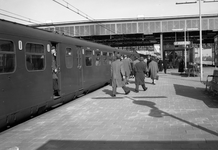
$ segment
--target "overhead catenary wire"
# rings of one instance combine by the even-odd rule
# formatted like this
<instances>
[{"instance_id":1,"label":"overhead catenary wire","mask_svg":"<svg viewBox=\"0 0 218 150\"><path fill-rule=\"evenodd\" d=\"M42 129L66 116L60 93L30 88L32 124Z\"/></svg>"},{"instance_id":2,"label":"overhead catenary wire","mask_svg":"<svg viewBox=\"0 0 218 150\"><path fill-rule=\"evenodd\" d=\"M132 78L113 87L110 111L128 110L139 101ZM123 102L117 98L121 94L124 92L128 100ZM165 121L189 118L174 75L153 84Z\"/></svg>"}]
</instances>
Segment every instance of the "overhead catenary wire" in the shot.
<instances>
[{"instance_id":1,"label":"overhead catenary wire","mask_svg":"<svg viewBox=\"0 0 218 150\"><path fill-rule=\"evenodd\" d=\"M15 13L5 10L0 8L0 12L1 11L8 13L9 14L1 13L0 14L0 15L10 18L11 18L22 21L23 22L25 22L37 24L43 23L42 22L32 19L29 18ZM8 15L11 14L13 15ZM17 16L19 17L14 17Z\"/></svg>"},{"instance_id":2,"label":"overhead catenary wire","mask_svg":"<svg viewBox=\"0 0 218 150\"><path fill-rule=\"evenodd\" d=\"M83 17L89 20L90 21L95 22L93 21L97 21L85 13L81 11L77 8L68 2L64 0L61 0L67 4L68 5L65 5L61 3L56 0L53 0L53 1L66 8ZM118 34L116 32L110 29L106 28L103 24L99 23L95 23L97 24L109 31L115 34ZM71 7L75 8L73 9L69 8ZM77 10L74 10L75 9Z\"/></svg>"},{"instance_id":3,"label":"overhead catenary wire","mask_svg":"<svg viewBox=\"0 0 218 150\"><path fill-rule=\"evenodd\" d=\"M23 19L16 17L5 14L0 13L0 15L4 16L15 19L22 21L31 23L35 23L36 22L31 22L33 21Z\"/></svg>"},{"instance_id":4,"label":"overhead catenary wire","mask_svg":"<svg viewBox=\"0 0 218 150\"><path fill-rule=\"evenodd\" d=\"M32 23L37 24L41 24L42 22L26 17L12 12L5 10L0 8L0 11L4 12L6 13L2 13L0 12L0 15L10 18L11 18L24 22ZM74 11L78 14L89 20L90 20L91 17L86 14L75 7L67 2L63 0L66 3L72 7L76 9L77 9L78 12ZM58 33L61 33L65 35L69 35L62 32L59 32L58 30ZM95 21L92 17L91 21ZM78 36L80 35L74 34L74 36ZM64 6L64 5L60 3L60 4ZM62 30L66 31L65 29ZM101 26L103 26L105 28L102 24ZM107 27L106 29L108 30ZM111 32L113 32L112 30Z\"/></svg>"},{"instance_id":5,"label":"overhead catenary wire","mask_svg":"<svg viewBox=\"0 0 218 150\"><path fill-rule=\"evenodd\" d=\"M28 18L24 16L22 16L12 12L9 12L10 11L4 10L4 9L0 9L0 11L6 12L5 12L13 15L8 15L8 14L0 13L0 15L6 16L6 17L13 18L13 19L21 20L21 21L29 22L29 23L43 23L39 21L30 18ZM18 16L18 17L14 17L14 16ZM14 16L11 16L14 15ZM20 18L17 18L20 17ZM23 19L24 18L24 19Z\"/></svg>"},{"instance_id":6,"label":"overhead catenary wire","mask_svg":"<svg viewBox=\"0 0 218 150\"><path fill-rule=\"evenodd\" d=\"M66 3L68 4L66 5L69 5L78 11L76 13L80 15L81 15L87 19L91 21L95 21L95 19L91 17L77 8L66 1L65 0L61 0L64 1Z\"/></svg>"},{"instance_id":7,"label":"overhead catenary wire","mask_svg":"<svg viewBox=\"0 0 218 150\"><path fill-rule=\"evenodd\" d=\"M3 13L0 13L0 15L10 18L11 18L22 21L23 22L25 22L37 24L43 23L42 22L32 19L19 15L15 13L13 13L3 9L0 9L0 11L2 11L8 13L9 14L7 14ZM8 15L11 14L13 14L11 15ZM17 16L19 17L14 17ZM13 17L12 15L14 15Z\"/></svg>"}]
</instances>

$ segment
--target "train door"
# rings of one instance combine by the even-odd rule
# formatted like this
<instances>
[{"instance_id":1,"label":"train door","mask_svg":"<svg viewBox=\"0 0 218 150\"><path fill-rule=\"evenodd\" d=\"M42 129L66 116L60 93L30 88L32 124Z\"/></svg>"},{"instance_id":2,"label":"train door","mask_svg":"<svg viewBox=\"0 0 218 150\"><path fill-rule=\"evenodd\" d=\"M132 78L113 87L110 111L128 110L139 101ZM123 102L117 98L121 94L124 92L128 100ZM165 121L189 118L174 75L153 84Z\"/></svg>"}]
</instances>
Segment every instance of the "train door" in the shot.
<instances>
[{"instance_id":1,"label":"train door","mask_svg":"<svg viewBox=\"0 0 218 150\"><path fill-rule=\"evenodd\" d=\"M79 82L78 80L79 84L78 82L79 90L82 90L83 88L83 66L82 61L83 63L82 58L82 51L83 51L81 47L77 46L77 66L78 78Z\"/></svg>"},{"instance_id":2,"label":"train door","mask_svg":"<svg viewBox=\"0 0 218 150\"><path fill-rule=\"evenodd\" d=\"M56 96L61 96L61 78L60 63L60 49L58 43L51 43L51 50L52 60L51 58L52 64L51 62L52 66L52 70L53 86L53 95Z\"/></svg>"}]
</instances>

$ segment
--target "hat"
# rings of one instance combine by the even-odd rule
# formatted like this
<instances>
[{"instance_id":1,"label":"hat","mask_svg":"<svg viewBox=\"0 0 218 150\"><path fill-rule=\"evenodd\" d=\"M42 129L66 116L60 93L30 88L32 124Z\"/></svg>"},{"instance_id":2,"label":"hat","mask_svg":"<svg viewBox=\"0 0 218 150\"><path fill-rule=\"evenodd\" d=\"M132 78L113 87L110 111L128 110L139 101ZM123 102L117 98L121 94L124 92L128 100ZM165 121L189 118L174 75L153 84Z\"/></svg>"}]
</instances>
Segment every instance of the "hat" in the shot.
<instances>
[{"instance_id":1,"label":"hat","mask_svg":"<svg viewBox=\"0 0 218 150\"><path fill-rule=\"evenodd\" d=\"M55 46L52 46L51 49L55 49Z\"/></svg>"}]
</instances>

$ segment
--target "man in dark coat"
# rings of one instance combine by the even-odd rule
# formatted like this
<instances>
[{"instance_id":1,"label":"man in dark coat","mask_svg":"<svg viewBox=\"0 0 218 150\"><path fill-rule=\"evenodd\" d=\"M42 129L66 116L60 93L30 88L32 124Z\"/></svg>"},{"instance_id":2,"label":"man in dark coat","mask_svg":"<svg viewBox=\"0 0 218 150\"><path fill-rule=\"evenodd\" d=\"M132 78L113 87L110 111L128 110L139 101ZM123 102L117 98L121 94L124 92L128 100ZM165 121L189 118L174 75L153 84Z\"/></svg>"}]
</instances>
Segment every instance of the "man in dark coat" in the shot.
<instances>
[{"instance_id":1,"label":"man in dark coat","mask_svg":"<svg viewBox=\"0 0 218 150\"><path fill-rule=\"evenodd\" d=\"M139 62L140 62L139 59L139 57L137 55L136 57L132 64L133 72L134 78L136 74L135 73L135 64Z\"/></svg>"},{"instance_id":2,"label":"man in dark coat","mask_svg":"<svg viewBox=\"0 0 218 150\"><path fill-rule=\"evenodd\" d=\"M125 72L124 70L122 61L120 59L121 55L120 57L120 54L118 54L116 55L116 59L113 63L112 61L111 67L112 81L112 89L113 91L112 96L115 97L116 95L116 91L117 87L122 87L126 95L130 93L130 91L125 85Z\"/></svg>"},{"instance_id":3,"label":"man in dark coat","mask_svg":"<svg viewBox=\"0 0 218 150\"><path fill-rule=\"evenodd\" d=\"M163 71L163 63L162 59L159 59L158 61L158 65L159 71Z\"/></svg>"},{"instance_id":4,"label":"man in dark coat","mask_svg":"<svg viewBox=\"0 0 218 150\"><path fill-rule=\"evenodd\" d=\"M139 86L140 84L145 92L147 90L147 86L146 88L144 80L145 79L145 75L147 71L147 65L144 61L144 58L142 57L140 57L140 62L136 63L134 67L135 73L135 86L136 84L135 92L137 92L138 94L139 90Z\"/></svg>"}]
</instances>

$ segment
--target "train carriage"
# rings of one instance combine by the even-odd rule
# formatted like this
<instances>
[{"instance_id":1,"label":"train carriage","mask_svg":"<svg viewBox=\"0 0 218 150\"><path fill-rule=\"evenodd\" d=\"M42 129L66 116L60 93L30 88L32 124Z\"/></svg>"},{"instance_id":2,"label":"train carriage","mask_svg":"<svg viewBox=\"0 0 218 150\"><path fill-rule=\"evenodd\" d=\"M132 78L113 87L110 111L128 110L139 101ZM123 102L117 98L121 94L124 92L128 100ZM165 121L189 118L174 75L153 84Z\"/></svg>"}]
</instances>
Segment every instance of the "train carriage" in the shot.
<instances>
[{"instance_id":1,"label":"train carriage","mask_svg":"<svg viewBox=\"0 0 218 150\"><path fill-rule=\"evenodd\" d=\"M110 69L110 65L113 59L113 55L116 53L131 55L137 55L137 54L115 49L111 47L86 41L58 34L23 25L4 20L0 20L0 129L18 123L23 120L41 113L60 103L64 103L73 99L81 94L85 94L106 84L110 81L111 74ZM59 96L55 97L53 93L52 62L51 47L56 46L57 56L57 66L58 84L60 91Z\"/></svg>"}]
</instances>

